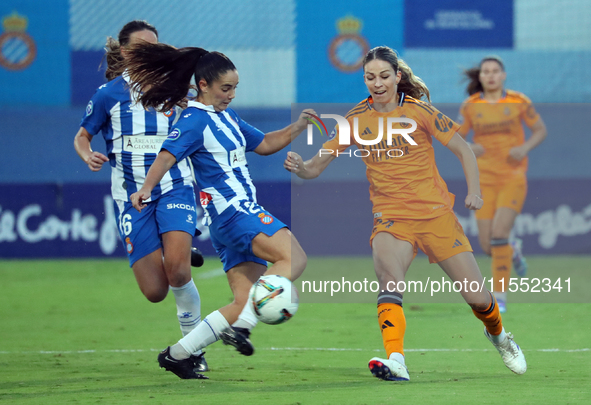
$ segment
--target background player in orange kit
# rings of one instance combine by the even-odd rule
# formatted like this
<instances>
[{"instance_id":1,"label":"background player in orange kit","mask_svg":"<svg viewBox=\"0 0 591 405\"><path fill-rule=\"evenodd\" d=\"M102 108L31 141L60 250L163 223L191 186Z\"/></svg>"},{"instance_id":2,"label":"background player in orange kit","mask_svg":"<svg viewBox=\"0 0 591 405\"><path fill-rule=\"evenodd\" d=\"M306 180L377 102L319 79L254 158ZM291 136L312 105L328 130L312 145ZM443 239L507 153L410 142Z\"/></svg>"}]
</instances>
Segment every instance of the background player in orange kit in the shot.
<instances>
[{"instance_id":1,"label":"background player in orange kit","mask_svg":"<svg viewBox=\"0 0 591 405\"><path fill-rule=\"evenodd\" d=\"M482 282L482 276L472 253L472 249L453 211L454 196L450 194L436 167L432 142L433 136L449 148L462 162L468 185L468 194L464 201L467 208L474 210L482 208L477 164L471 149L457 132L459 126L420 98L430 96L427 87L396 54L391 48L381 46L373 49L363 58L364 80L370 95L350 111L346 117L352 129L356 118L362 141L375 140L380 131L379 125L391 117L406 117L414 120L418 126L411 136L417 145L413 145L401 136L393 139L390 146L383 141L376 145L368 146L351 137L348 144L340 143L338 126L318 154L306 162L296 153L290 151L283 166L305 180L318 177L333 159L348 148L352 139L362 153L370 186L370 198L373 204L374 228L370 239L375 269L381 291L378 296L378 320L387 354L387 359L375 358L370 360L369 367L373 375L384 380L407 381L411 378L405 365L403 346L406 323L402 307L404 294L392 291L392 284L405 280L406 273L419 248L427 254L431 263L437 263L453 281ZM524 355L509 333L505 333L494 297L487 290L474 292L467 290L460 293L485 326L485 334L501 354L505 365L517 374L523 374L527 368Z\"/></svg>"},{"instance_id":2,"label":"background player in orange kit","mask_svg":"<svg viewBox=\"0 0 591 405\"><path fill-rule=\"evenodd\" d=\"M527 192L526 174L528 161L527 154L544 140L547 134L545 124L527 97L515 91L504 89L506 74L502 60L494 55L483 59L478 66L464 72L469 81L467 91L470 96L462 105L460 112L460 121L463 121L459 133L466 137L471 128L474 133L473 143L470 145L477 159L479 169L482 194L484 201L483 208L475 213L478 224L480 245L485 253L492 256L493 291L502 314L506 311L508 279L512 263L519 277L526 276L527 264L521 252L521 242L518 238L510 242L509 238L517 215L521 212ZM533 131L531 137L526 141L522 121Z\"/></svg>"}]
</instances>

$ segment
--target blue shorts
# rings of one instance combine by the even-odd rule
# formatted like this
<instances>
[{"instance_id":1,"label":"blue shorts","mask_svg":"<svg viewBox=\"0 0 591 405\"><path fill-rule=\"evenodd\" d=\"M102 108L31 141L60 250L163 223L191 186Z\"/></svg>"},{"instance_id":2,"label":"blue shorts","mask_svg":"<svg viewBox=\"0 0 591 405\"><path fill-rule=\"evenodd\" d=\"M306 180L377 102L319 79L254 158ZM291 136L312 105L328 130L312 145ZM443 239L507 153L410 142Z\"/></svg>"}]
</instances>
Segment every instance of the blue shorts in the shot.
<instances>
[{"instance_id":1,"label":"blue shorts","mask_svg":"<svg viewBox=\"0 0 591 405\"><path fill-rule=\"evenodd\" d=\"M251 202L242 201L243 210L237 209L233 206L229 207L220 214L213 222L210 226L210 236L213 246L218 254L223 264L223 268L226 272L237 265L244 262L253 262L266 265L266 261L259 258L252 253L252 241L259 233L263 233L268 236L272 236L280 229L287 227L284 223L280 221L258 204Z\"/></svg>"},{"instance_id":2,"label":"blue shorts","mask_svg":"<svg viewBox=\"0 0 591 405\"><path fill-rule=\"evenodd\" d=\"M118 223L118 228L128 256L131 268L135 262L162 247L162 241L161 234L171 231L183 231L193 236L200 234L196 227L197 222L195 193L193 187L185 186L168 192L155 201L149 202L140 214L129 201L114 200L115 212Z\"/></svg>"}]
</instances>

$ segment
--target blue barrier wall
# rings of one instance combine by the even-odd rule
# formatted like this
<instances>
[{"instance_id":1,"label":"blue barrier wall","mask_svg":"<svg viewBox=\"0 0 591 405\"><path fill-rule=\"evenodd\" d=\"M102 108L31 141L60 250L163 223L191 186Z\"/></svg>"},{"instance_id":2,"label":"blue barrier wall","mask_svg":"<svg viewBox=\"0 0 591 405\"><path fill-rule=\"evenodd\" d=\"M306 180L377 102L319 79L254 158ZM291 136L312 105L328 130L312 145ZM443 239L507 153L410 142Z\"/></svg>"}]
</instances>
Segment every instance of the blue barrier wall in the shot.
<instances>
[{"instance_id":1,"label":"blue barrier wall","mask_svg":"<svg viewBox=\"0 0 591 405\"><path fill-rule=\"evenodd\" d=\"M13 184L0 184L0 258L105 257L122 257L126 256L118 231L109 183L95 183L93 184L37 184L33 185ZM275 216L289 226L291 222L290 188L287 182L263 182L259 187L257 194L259 203L272 211ZM216 255L210 241L208 228L202 225L203 212L198 205L198 228L204 233L194 239L194 246L198 246L207 255Z\"/></svg>"},{"instance_id":2,"label":"blue barrier wall","mask_svg":"<svg viewBox=\"0 0 591 405\"><path fill-rule=\"evenodd\" d=\"M0 258L88 257L120 257L125 255L117 230L108 182L99 184L37 185L0 184L2 191L0 198ZM373 221L367 181L334 182L318 179L297 184L282 182L258 182L258 202L290 227L308 255L356 255L371 254L369 242ZM591 179L573 180L534 180L529 182L528 198L514 228L515 235L523 239L525 251L529 254L591 254ZM462 206L467 187L463 180L448 181L449 190L457 195L455 209L475 252L481 253L477 238L478 232L474 216ZM193 241L206 254L215 254L210 242L207 227L199 226L204 233Z\"/></svg>"}]
</instances>

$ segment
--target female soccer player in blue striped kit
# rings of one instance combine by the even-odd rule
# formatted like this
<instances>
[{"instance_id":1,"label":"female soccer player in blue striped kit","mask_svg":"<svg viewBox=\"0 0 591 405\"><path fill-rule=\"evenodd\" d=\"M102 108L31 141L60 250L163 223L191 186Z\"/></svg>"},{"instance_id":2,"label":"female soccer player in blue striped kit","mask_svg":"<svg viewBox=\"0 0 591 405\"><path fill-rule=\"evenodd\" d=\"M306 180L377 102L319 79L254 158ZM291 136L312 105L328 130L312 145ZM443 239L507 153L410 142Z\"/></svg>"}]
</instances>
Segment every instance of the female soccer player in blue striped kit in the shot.
<instances>
[{"instance_id":1,"label":"female soccer player in blue striped kit","mask_svg":"<svg viewBox=\"0 0 591 405\"><path fill-rule=\"evenodd\" d=\"M234 346L243 354L250 355L253 350L248 339L249 332L257 323L251 305L245 305L252 285L262 274L278 274L293 281L300 276L306 265L306 256L298 242L285 225L257 203L256 192L247 167L246 152L253 151L261 155L269 155L282 149L306 128L307 122L304 112L296 122L280 130L265 134L245 122L228 106L234 98L238 79L236 67L225 55L196 48L177 49L163 44L142 44L133 48L126 63L131 77L143 92L139 99L145 107L159 107L164 111L175 106L188 92L191 78L195 77L198 94L196 100L191 100L166 140L141 189L130 197L137 210L145 209L145 201L151 194L153 188L168 170L172 170L187 157L191 157L197 182L201 190L200 200L205 211L212 242L222 261L234 298L232 303L208 315L195 330L158 356L160 366L174 373L181 378L204 378L192 370L185 359L192 353L220 339ZM266 268L266 261L274 263L270 270Z\"/></svg>"},{"instance_id":2,"label":"female soccer player in blue striped kit","mask_svg":"<svg viewBox=\"0 0 591 405\"><path fill-rule=\"evenodd\" d=\"M109 161L112 171L112 194L121 237L124 242L131 266L141 291L150 302L160 302L167 296L170 287L175 297L178 318L183 335L187 334L201 321L199 293L191 277L191 261L200 266L203 259L200 252L191 250L192 239L196 232L195 196L190 165L187 159L181 162L163 178L146 200L147 208L140 214L129 203L129 196L142 186L147 172L178 114L173 108L161 114L153 110L146 111L142 106L135 103L128 74L123 71L122 64L129 46L139 42L158 43L158 36L156 28L144 21L131 21L124 26L118 36L119 41L109 38L107 44L107 68L106 75L109 82L99 87L89 103L74 142L75 148L79 155L92 171L99 171L103 164ZM108 157L91 149L90 142L101 131L106 143ZM207 363L199 350L191 359L198 371L207 371Z\"/></svg>"}]
</instances>

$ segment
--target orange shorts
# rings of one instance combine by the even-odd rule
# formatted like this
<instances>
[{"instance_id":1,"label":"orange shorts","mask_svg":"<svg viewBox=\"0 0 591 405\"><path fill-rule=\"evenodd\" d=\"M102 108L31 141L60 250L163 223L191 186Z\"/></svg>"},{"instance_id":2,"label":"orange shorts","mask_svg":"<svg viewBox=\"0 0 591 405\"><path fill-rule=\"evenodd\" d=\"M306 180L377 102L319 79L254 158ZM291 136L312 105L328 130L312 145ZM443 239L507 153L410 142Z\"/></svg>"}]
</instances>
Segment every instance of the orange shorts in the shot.
<instances>
[{"instance_id":1,"label":"orange shorts","mask_svg":"<svg viewBox=\"0 0 591 405\"><path fill-rule=\"evenodd\" d=\"M527 183L526 178L522 176L505 181L499 181L499 183L494 185L481 185L482 197L484 201L483 207L479 210L475 211L476 218L480 220L492 220L497 209L501 207L510 208L520 214L527 194Z\"/></svg>"},{"instance_id":2,"label":"orange shorts","mask_svg":"<svg viewBox=\"0 0 591 405\"><path fill-rule=\"evenodd\" d=\"M375 235L380 232L385 232L391 234L397 239L407 241L413 245L414 253L416 255L419 247L429 258L430 263L437 263L447 259L461 252L473 252L468 239L465 235L462 227L453 212L449 212L436 218L423 220L391 220L380 218L374 219L374 225L370 241L370 247Z\"/></svg>"}]
</instances>

